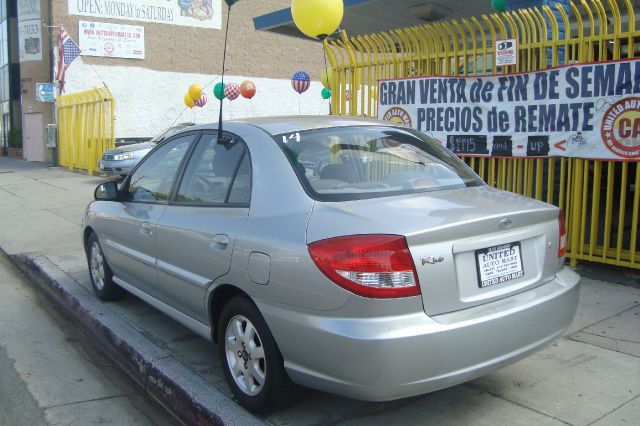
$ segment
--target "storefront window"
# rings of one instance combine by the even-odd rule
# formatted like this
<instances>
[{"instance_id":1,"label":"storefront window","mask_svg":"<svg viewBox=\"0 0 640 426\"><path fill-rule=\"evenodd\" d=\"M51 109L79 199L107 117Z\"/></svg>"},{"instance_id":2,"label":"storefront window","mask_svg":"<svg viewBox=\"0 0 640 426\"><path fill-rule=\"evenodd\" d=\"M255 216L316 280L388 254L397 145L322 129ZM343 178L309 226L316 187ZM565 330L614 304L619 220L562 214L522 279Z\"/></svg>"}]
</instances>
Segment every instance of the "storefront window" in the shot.
<instances>
[{"instance_id":1,"label":"storefront window","mask_svg":"<svg viewBox=\"0 0 640 426\"><path fill-rule=\"evenodd\" d=\"M9 73L9 66L5 64L0 70L0 101L8 101L10 97L9 84L10 84Z\"/></svg>"},{"instance_id":2,"label":"storefront window","mask_svg":"<svg viewBox=\"0 0 640 426\"><path fill-rule=\"evenodd\" d=\"M0 65L5 65L9 62L8 45L7 21L8 20L5 20L7 19L3 20L1 25L2 27L2 49L1 60ZM1 4L2 0L0 0Z\"/></svg>"}]
</instances>

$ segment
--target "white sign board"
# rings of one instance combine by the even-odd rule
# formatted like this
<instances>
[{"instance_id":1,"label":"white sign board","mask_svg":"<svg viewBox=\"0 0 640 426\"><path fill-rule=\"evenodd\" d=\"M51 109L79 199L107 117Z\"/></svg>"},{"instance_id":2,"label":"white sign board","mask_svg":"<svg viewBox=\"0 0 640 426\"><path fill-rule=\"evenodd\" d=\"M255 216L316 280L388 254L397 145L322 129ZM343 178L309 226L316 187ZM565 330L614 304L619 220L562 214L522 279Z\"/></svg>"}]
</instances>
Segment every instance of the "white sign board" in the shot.
<instances>
[{"instance_id":1,"label":"white sign board","mask_svg":"<svg viewBox=\"0 0 640 426\"><path fill-rule=\"evenodd\" d=\"M495 55L496 67L515 65L517 64L517 39L503 39L495 41Z\"/></svg>"},{"instance_id":2,"label":"white sign board","mask_svg":"<svg viewBox=\"0 0 640 426\"><path fill-rule=\"evenodd\" d=\"M144 59L145 55L144 32L144 27L120 24L80 21L79 24L79 46L84 56L92 56L126 58Z\"/></svg>"},{"instance_id":3,"label":"white sign board","mask_svg":"<svg viewBox=\"0 0 640 426\"><path fill-rule=\"evenodd\" d=\"M40 14L40 0L19 0L17 5L18 7L18 41L20 62L35 61L42 61L42 37L41 32L42 24Z\"/></svg>"},{"instance_id":4,"label":"white sign board","mask_svg":"<svg viewBox=\"0 0 640 426\"><path fill-rule=\"evenodd\" d=\"M68 0L68 14L101 18L159 23L174 25L217 29L221 29L221 0L120 0L116 1L110 0Z\"/></svg>"},{"instance_id":5,"label":"white sign board","mask_svg":"<svg viewBox=\"0 0 640 426\"><path fill-rule=\"evenodd\" d=\"M378 91L378 118L407 125L431 136L456 154L467 156L506 157L550 157L554 156L631 161L640 161L640 58L614 61L566 66L531 72L503 75L412 78L380 81Z\"/></svg>"}]
</instances>

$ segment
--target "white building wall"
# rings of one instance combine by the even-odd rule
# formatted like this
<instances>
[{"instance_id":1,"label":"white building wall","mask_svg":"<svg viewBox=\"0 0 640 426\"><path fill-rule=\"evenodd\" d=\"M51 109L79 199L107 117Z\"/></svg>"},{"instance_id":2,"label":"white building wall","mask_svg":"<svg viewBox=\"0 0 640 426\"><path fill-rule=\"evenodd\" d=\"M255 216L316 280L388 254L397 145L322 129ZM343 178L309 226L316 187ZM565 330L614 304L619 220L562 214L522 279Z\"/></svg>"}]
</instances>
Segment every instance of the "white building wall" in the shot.
<instances>
[{"instance_id":1,"label":"white building wall","mask_svg":"<svg viewBox=\"0 0 640 426\"><path fill-rule=\"evenodd\" d=\"M116 101L116 112L115 133L116 139L125 138L151 137L160 133L173 123L192 122L199 124L218 121L219 101L213 96L213 86L221 80L218 74L195 74L157 71L136 67L89 65L80 56L68 68L66 76L65 94L86 90L106 84ZM312 81L309 89L300 95L293 90L290 80L231 75L225 74L225 83L232 82L240 83L247 79L253 81L257 89L255 96L250 101L240 96L233 101L223 100L223 119L227 120L257 116L294 115L329 115L329 101L321 99L322 84L318 81ZM186 107L183 99L191 83L199 83L203 88L208 100L204 108L195 107L191 109Z\"/></svg>"}]
</instances>

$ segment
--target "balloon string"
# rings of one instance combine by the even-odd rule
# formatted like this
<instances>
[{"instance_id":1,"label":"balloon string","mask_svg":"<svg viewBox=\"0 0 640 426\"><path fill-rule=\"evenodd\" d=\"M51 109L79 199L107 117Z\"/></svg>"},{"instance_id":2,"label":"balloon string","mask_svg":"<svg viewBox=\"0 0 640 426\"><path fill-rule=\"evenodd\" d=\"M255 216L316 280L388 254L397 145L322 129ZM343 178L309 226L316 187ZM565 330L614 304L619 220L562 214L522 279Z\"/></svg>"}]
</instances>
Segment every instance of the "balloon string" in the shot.
<instances>
[{"instance_id":1,"label":"balloon string","mask_svg":"<svg viewBox=\"0 0 640 426\"><path fill-rule=\"evenodd\" d=\"M326 50L324 48L324 44L322 48L323 49L323 53L325 66L325 71L327 67L327 61ZM330 82L328 81L329 85L330 87ZM328 77L328 74L327 72L327 76ZM327 80L329 79L327 78Z\"/></svg>"},{"instance_id":2,"label":"balloon string","mask_svg":"<svg viewBox=\"0 0 640 426\"><path fill-rule=\"evenodd\" d=\"M254 106L253 108L253 103L252 99L248 99L250 100L251 111L252 113L252 117L255 117Z\"/></svg>"},{"instance_id":3,"label":"balloon string","mask_svg":"<svg viewBox=\"0 0 640 426\"><path fill-rule=\"evenodd\" d=\"M169 127L169 128L173 127L173 126L178 120L182 115L182 114L189 108L185 106L182 111L176 118Z\"/></svg>"},{"instance_id":4,"label":"balloon string","mask_svg":"<svg viewBox=\"0 0 640 426\"><path fill-rule=\"evenodd\" d=\"M220 78L220 75L217 76L212 80L210 82L203 86L203 91L208 87L214 83L214 82Z\"/></svg>"},{"instance_id":5,"label":"balloon string","mask_svg":"<svg viewBox=\"0 0 640 426\"><path fill-rule=\"evenodd\" d=\"M301 115L301 94L299 94L299 115Z\"/></svg>"},{"instance_id":6,"label":"balloon string","mask_svg":"<svg viewBox=\"0 0 640 426\"><path fill-rule=\"evenodd\" d=\"M221 84L224 89L224 77L226 57L227 45L228 34L230 15L231 6L228 7L227 21L226 23L225 38L223 54L223 64L221 78ZM223 106L223 99L221 96L220 103L219 117L218 130L218 140L220 141L222 138L222 128Z\"/></svg>"},{"instance_id":7,"label":"balloon string","mask_svg":"<svg viewBox=\"0 0 640 426\"><path fill-rule=\"evenodd\" d=\"M331 85L332 87L331 82L329 79L329 74L327 70L327 59L326 50L324 47L324 41L322 41L322 47L324 60L325 66L325 72L327 76L327 84L329 87L330 92L332 90ZM331 115L331 98L329 98L329 115ZM324 100L323 103L324 105Z\"/></svg>"}]
</instances>

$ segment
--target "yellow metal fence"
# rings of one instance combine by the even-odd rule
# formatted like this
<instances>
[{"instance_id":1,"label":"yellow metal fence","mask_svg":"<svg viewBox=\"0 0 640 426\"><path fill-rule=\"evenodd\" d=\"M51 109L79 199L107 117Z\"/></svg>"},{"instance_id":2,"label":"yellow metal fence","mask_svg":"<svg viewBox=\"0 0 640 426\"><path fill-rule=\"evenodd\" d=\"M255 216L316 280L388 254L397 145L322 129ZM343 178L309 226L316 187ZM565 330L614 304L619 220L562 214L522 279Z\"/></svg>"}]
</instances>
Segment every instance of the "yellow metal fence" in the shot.
<instances>
[{"instance_id":1,"label":"yellow metal fence","mask_svg":"<svg viewBox=\"0 0 640 426\"><path fill-rule=\"evenodd\" d=\"M60 164L71 169L85 169L91 176L97 169L98 163L104 151L111 149L115 146L114 133L114 123L115 103L111 94L107 88L95 88L86 91L62 95L56 99L56 105L58 117L58 130L59 136L58 147Z\"/></svg>"},{"instance_id":2,"label":"yellow metal fence","mask_svg":"<svg viewBox=\"0 0 640 426\"><path fill-rule=\"evenodd\" d=\"M538 70L560 65L603 61L637 57L640 53L639 16L630 0L582 0L572 2L567 11L558 4L556 12L547 6L424 25L350 38L344 31L341 40L325 41L325 49L332 69L331 80L333 114L377 116L377 81L383 79L423 76L443 76L501 74ZM464 159L489 185L552 203L565 210L568 232L568 257L574 266L580 259L640 269L640 250L638 236L638 224L640 200L640 162L597 161L575 158L524 159L518 158L470 158ZM494 67L493 53L496 39L516 38L518 42L518 60L515 66Z\"/></svg>"}]
</instances>

